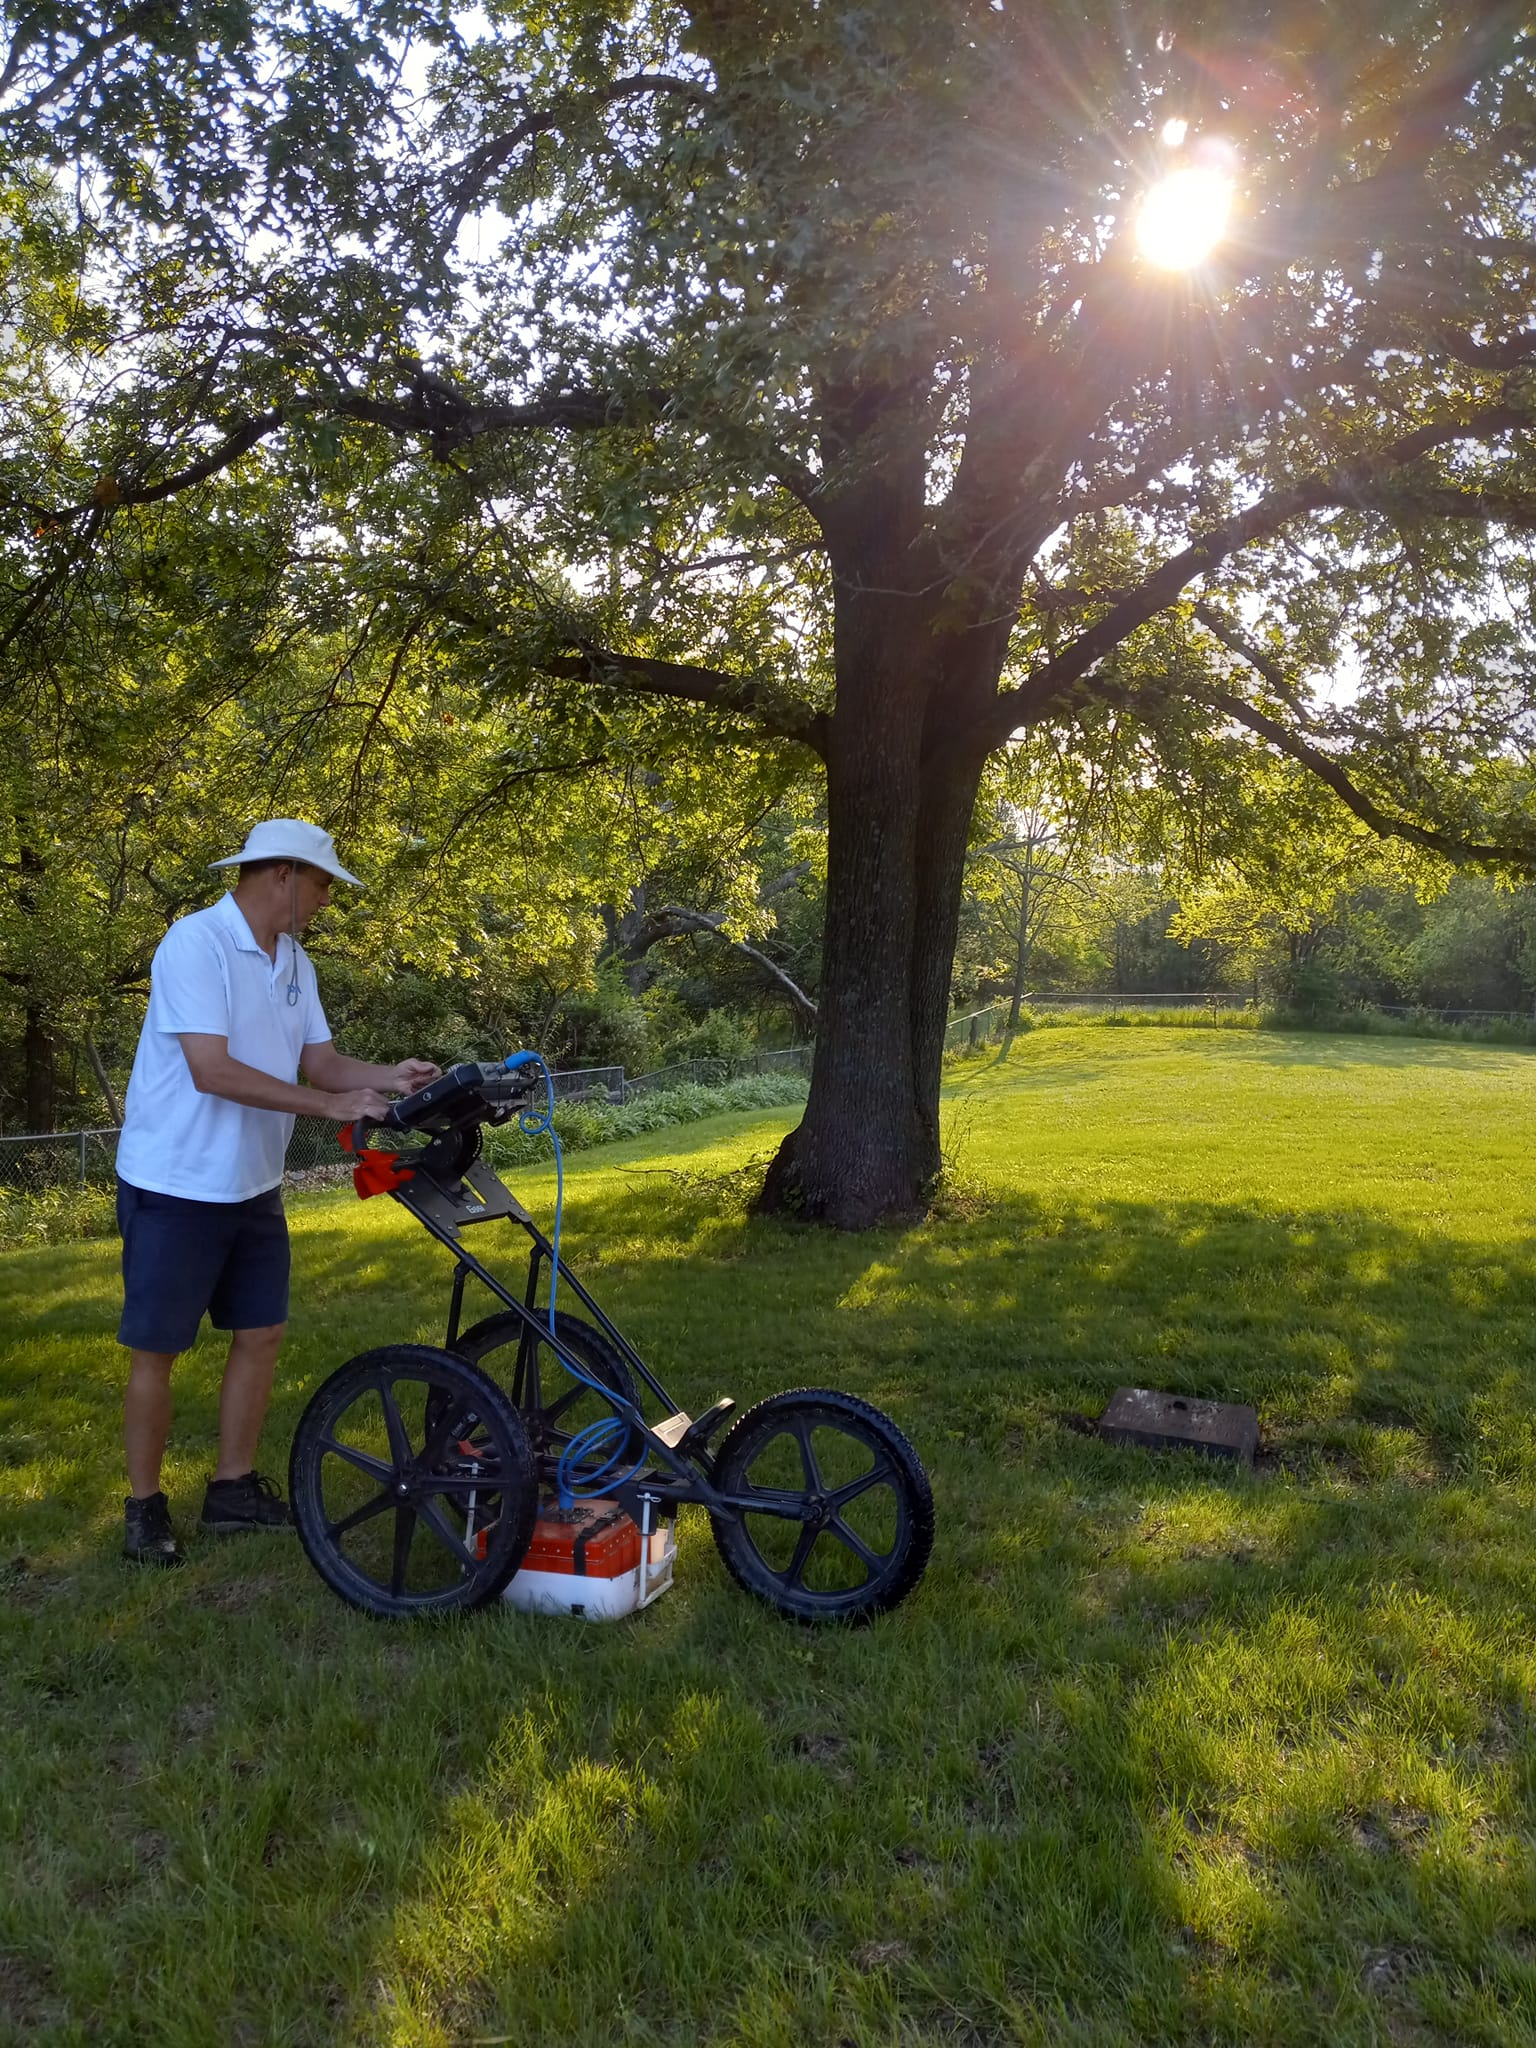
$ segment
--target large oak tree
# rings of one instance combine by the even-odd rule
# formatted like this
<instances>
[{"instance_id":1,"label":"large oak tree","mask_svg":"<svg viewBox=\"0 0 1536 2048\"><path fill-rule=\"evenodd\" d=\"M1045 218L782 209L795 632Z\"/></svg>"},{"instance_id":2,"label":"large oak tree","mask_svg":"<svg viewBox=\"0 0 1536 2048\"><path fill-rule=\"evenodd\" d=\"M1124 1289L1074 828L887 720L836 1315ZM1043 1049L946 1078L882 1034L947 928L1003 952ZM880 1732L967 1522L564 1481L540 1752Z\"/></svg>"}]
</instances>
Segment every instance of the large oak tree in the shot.
<instances>
[{"instance_id":1,"label":"large oak tree","mask_svg":"<svg viewBox=\"0 0 1536 2048\"><path fill-rule=\"evenodd\" d=\"M1056 725L1084 752L1133 726L1160 774L1288 759L1317 777L1359 827L1459 858L1528 865L1536 849L1530 786L1533 278L1536 53L1523 4L1152 0L758 0L490 5L471 14L357 0L354 12L270 4L27 11L0 62L0 130L18 163L87 161L83 196L123 285L89 491L13 493L12 528L35 542L10 612L33 619L92 536L134 504L190 488L273 437L385 494L369 545L459 630L511 720L602 720L605 701L654 698L666 747L749 733L824 763L829 839L824 969L811 1100L773 1167L764 1199L854 1228L914 1208L937 1169L939 1065L967 843L985 763L1017 733ZM1207 262L1171 272L1138 251L1139 195L1180 165L1232 177L1234 216Z\"/></svg>"}]
</instances>

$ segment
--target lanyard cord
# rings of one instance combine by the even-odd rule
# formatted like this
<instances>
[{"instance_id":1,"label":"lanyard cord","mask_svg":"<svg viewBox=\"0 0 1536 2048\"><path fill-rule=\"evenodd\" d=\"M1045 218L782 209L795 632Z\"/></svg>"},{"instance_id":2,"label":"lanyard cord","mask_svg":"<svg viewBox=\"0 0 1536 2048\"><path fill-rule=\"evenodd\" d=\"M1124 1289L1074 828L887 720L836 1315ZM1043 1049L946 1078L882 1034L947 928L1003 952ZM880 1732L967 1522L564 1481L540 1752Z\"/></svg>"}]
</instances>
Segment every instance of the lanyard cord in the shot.
<instances>
[{"instance_id":1,"label":"lanyard cord","mask_svg":"<svg viewBox=\"0 0 1536 2048\"><path fill-rule=\"evenodd\" d=\"M301 992L298 974L296 883L296 875L291 868L290 874L291 886L291 919L289 931L290 941L290 980L286 990L286 1001L289 1008L297 1006Z\"/></svg>"}]
</instances>

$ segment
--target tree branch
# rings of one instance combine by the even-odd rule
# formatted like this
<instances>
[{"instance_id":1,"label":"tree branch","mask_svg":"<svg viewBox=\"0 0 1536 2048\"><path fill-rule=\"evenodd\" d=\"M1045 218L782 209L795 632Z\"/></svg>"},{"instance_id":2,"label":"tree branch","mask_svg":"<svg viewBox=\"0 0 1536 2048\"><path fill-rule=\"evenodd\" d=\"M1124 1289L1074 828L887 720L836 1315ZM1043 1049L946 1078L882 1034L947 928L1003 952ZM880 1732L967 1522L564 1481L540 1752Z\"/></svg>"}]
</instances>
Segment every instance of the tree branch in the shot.
<instances>
[{"instance_id":1,"label":"tree branch","mask_svg":"<svg viewBox=\"0 0 1536 2048\"><path fill-rule=\"evenodd\" d=\"M440 377L422 370L412 373L413 392L405 399L384 400L351 390L317 402L315 410L400 433L426 433L435 459L441 460L466 443L492 432L562 428L594 430L652 421L666 410L674 395L666 389L650 388L627 393L582 389L555 393L517 405L479 404Z\"/></svg>"},{"instance_id":2,"label":"tree branch","mask_svg":"<svg viewBox=\"0 0 1536 2048\"><path fill-rule=\"evenodd\" d=\"M1356 786L1343 767L1333 758L1248 702L1228 693L1201 688L1198 700L1226 714L1308 769L1330 788L1349 810L1381 838L1396 838L1456 861L1479 860L1512 865L1529 871L1536 870L1536 848L1503 846L1464 841L1385 812Z\"/></svg>"},{"instance_id":3,"label":"tree branch","mask_svg":"<svg viewBox=\"0 0 1536 2048\"><path fill-rule=\"evenodd\" d=\"M519 405L482 405L455 391L446 381L423 371L416 378L416 391L409 399L388 401L347 390L292 399L240 424L202 458L156 483L135 482L131 477L103 477L90 499L69 507L49 508L28 504L24 509L44 525L63 525L100 508L154 503L203 482L230 466L267 436L301 413L314 418L340 418L378 426L398 434L426 434L436 459L442 459L462 443L494 431L549 428L600 429L653 417L667 405L671 394L657 389L625 394L582 389L557 393Z\"/></svg>"},{"instance_id":4,"label":"tree branch","mask_svg":"<svg viewBox=\"0 0 1536 2048\"><path fill-rule=\"evenodd\" d=\"M1417 179L1463 109L1473 89L1513 55L1523 42L1528 8L1521 0L1496 0L1496 4L1485 4L1471 32L1455 40L1445 37L1452 52L1403 116L1380 171L1367 183L1396 183L1405 175Z\"/></svg>"},{"instance_id":5,"label":"tree branch","mask_svg":"<svg viewBox=\"0 0 1536 2048\"><path fill-rule=\"evenodd\" d=\"M52 568L45 571L34 580L17 612L0 630L0 658L5 655L47 603L68 581L72 573L88 552L100 530L103 515L97 507L87 507L88 518L78 532L68 538L63 552Z\"/></svg>"},{"instance_id":6,"label":"tree branch","mask_svg":"<svg viewBox=\"0 0 1536 2048\"><path fill-rule=\"evenodd\" d=\"M1536 363L1536 332L1519 333L1497 342L1479 342L1467 335L1448 328L1441 331L1441 344L1452 359L1467 366L1497 370L1507 370Z\"/></svg>"},{"instance_id":7,"label":"tree branch","mask_svg":"<svg viewBox=\"0 0 1536 2048\"><path fill-rule=\"evenodd\" d=\"M588 645L576 654L539 659L538 668L550 675L643 694L677 699L748 716L768 731L807 746L824 758L827 740L825 715L802 705L787 704L759 679L731 674L703 666L628 655Z\"/></svg>"},{"instance_id":8,"label":"tree branch","mask_svg":"<svg viewBox=\"0 0 1536 2048\"><path fill-rule=\"evenodd\" d=\"M433 250L433 260L439 262L453 242L464 219L494 177L507 167L523 145L564 125L576 115L649 94L676 94L701 102L713 97L699 82L667 74L638 74L615 81L584 96L580 103L529 115L512 129L487 139L472 150L457 168L458 175L445 200L450 212Z\"/></svg>"},{"instance_id":9,"label":"tree branch","mask_svg":"<svg viewBox=\"0 0 1536 2048\"><path fill-rule=\"evenodd\" d=\"M760 949L744 940L732 939L723 932L724 914L707 914L676 906L668 906L647 914L641 939L625 949L628 956L638 958L654 944L690 931L704 932L723 937L760 967L789 998L801 1022L814 1030L818 1016L818 1006L779 965Z\"/></svg>"},{"instance_id":10,"label":"tree branch","mask_svg":"<svg viewBox=\"0 0 1536 2048\"><path fill-rule=\"evenodd\" d=\"M1391 497L1381 486L1396 470L1439 447L1533 426L1536 416L1524 408L1491 404L1460 421L1433 423L1404 436L1373 456L1270 493L1228 523L1211 531L1151 572L1141 584L1019 686L995 699L982 718L955 736L952 746L984 740L989 750L1015 730L1039 722L1070 687L1133 632L1178 598L1187 585L1257 539L1270 537L1297 516L1328 508L1378 509ZM1496 517L1536 527L1536 501L1492 504L1488 493L1445 491L1415 491L1414 504L1433 516Z\"/></svg>"},{"instance_id":11,"label":"tree branch","mask_svg":"<svg viewBox=\"0 0 1536 2048\"><path fill-rule=\"evenodd\" d=\"M1207 602L1200 600L1193 605L1194 617L1230 652L1236 655L1261 676L1273 694L1299 713L1301 708L1299 692L1283 671L1279 662L1259 647Z\"/></svg>"},{"instance_id":12,"label":"tree branch","mask_svg":"<svg viewBox=\"0 0 1536 2048\"><path fill-rule=\"evenodd\" d=\"M160 9L152 4L132 9L117 23L82 39L73 59L41 85L31 98L10 109L0 111L0 127L17 125L35 115L66 90L94 61L121 42L132 39L141 29L152 26ZM26 64L22 39L41 19L41 9L18 24L0 81L0 92L8 91Z\"/></svg>"},{"instance_id":13,"label":"tree branch","mask_svg":"<svg viewBox=\"0 0 1536 2048\"><path fill-rule=\"evenodd\" d=\"M243 423L198 461L154 484L136 483L131 479L105 475L98 482L91 498L72 506L52 509L29 505L23 508L44 527L60 526L116 507L155 503L205 481L232 465L284 422L287 415L283 408L276 408ZM10 501L13 509L20 501Z\"/></svg>"}]
</instances>

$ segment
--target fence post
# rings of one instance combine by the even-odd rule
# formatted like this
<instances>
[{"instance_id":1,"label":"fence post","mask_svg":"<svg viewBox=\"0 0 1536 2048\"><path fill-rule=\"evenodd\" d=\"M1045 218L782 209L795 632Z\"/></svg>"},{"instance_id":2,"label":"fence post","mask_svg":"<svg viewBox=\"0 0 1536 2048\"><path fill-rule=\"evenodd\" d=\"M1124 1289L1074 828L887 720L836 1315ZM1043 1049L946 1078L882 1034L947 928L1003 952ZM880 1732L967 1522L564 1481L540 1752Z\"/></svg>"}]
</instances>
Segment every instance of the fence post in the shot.
<instances>
[{"instance_id":1,"label":"fence post","mask_svg":"<svg viewBox=\"0 0 1536 2048\"><path fill-rule=\"evenodd\" d=\"M83 1191L86 1185L87 1169L87 1134L83 1129L79 1134L80 1172L80 1186Z\"/></svg>"}]
</instances>

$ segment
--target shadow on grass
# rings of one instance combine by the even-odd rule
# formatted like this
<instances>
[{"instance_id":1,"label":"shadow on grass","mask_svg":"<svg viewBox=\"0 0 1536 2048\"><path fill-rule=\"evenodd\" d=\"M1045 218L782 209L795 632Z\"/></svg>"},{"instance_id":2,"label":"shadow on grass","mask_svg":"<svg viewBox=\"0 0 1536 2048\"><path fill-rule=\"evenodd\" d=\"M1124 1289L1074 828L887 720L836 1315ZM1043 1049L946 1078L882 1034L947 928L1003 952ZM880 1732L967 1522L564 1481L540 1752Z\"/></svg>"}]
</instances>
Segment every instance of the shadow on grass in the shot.
<instances>
[{"instance_id":1,"label":"shadow on grass","mask_svg":"<svg viewBox=\"0 0 1536 2048\"><path fill-rule=\"evenodd\" d=\"M28 1748L3 1783L20 1884L0 1914L0 1998L34 2040L524 2042L1524 2040L1536 2022L1530 1650L1534 1243L1490 1251L1395 1230L1378 1218L1183 1204L997 1202L968 1223L844 1240L718 1214L707 1196L645 1181L643 1193L588 1187L571 1215L571 1257L599 1295L689 1406L805 1382L839 1384L892 1410L931 1465L939 1507L939 1549L920 1593L873 1631L822 1636L788 1629L728 1585L699 1520L685 1526L679 1591L633 1626L586 1633L494 1614L451 1628L376 1629L332 1602L290 1547L199 1553L172 1579L125 1578L99 1555L116 1510L116 1377L8 1366L0 1397L68 1413L21 1503L29 1565L11 1570L2 1689ZM449 1263L414 1243L364 1240L315 1213L298 1239L303 1310L272 1433L282 1443L312 1385L352 1350L437 1326ZM1270 1445L1258 1474L1112 1449L1061 1426L1124 1380L1258 1402ZM51 1355L79 1340L79 1303L46 1305L27 1341ZM205 1383L185 1416L192 1437L213 1429Z\"/></svg>"},{"instance_id":2,"label":"shadow on grass","mask_svg":"<svg viewBox=\"0 0 1536 2048\"><path fill-rule=\"evenodd\" d=\"M577 1265L589 1244L607 1249L593 1287L645 1349L675 1361L685 1402L726 1390L755 1398L784 1382L837 1373L855 1391L887 1403L920 1440L930 1431L994 1452L1024 1422L1097 1406L1125 1381L1256 1403L1275 1449L1318 1431L1347 1443L1357 1426L1411 1432L1439 1475L1468 1465L1536 1479L1536 1440L1525 1420L1536 1385L1536 1236L1494 1248L1402 1229L1373 1213L1321 1213L1213 1203L994 1199L980 1215L907 1233L841 1238L710 1214L707 1198L647 1192L642 1257L632 1197L616 1192L586 1200L569 1243ZM708 1332L707 1356L689 1339Z\"/></svg>"}]
</instances>

